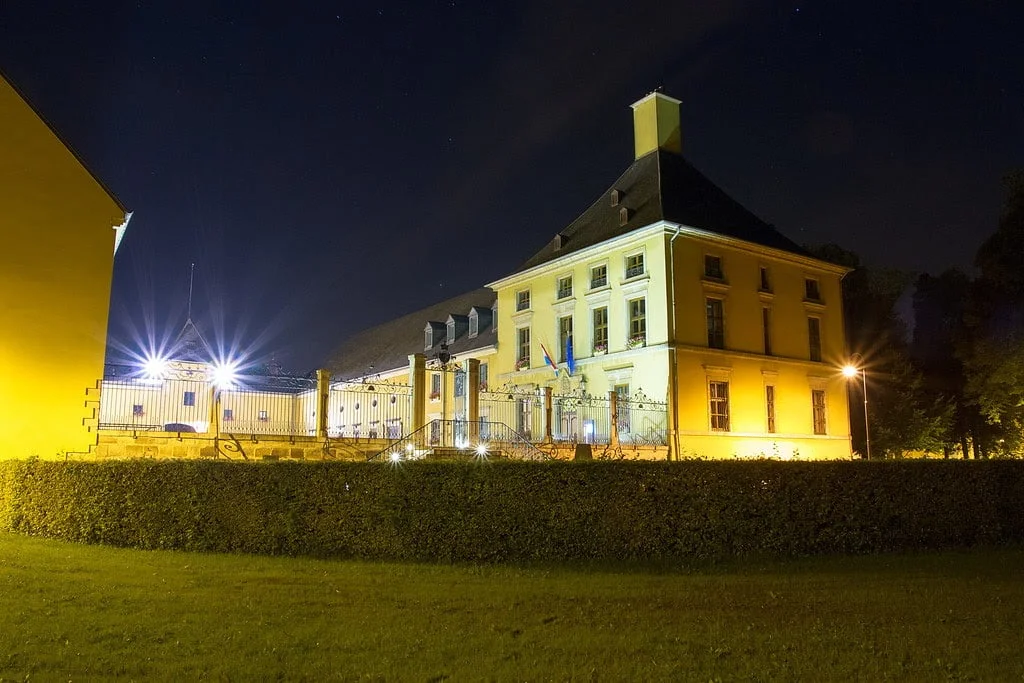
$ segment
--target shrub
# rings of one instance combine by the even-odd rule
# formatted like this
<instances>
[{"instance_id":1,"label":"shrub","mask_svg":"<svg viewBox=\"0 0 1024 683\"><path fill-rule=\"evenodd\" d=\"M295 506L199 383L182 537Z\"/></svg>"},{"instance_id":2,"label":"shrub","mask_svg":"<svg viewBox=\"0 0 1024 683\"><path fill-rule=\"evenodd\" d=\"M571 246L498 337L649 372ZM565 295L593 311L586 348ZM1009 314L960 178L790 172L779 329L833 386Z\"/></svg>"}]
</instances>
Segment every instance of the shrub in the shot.
<instances>
[{"instance_id":1,"label":"shrub","mask_svg":"<svg viewBox=\"0 0 1024 683\"><path fill-rule=\"evenodd\" d=\"M757 462L407 463L399 467L373 463L238 463L218 461L126 461L95 463L31 461L0 462L0 530L125 547L394 559L459 561L720 559L730 557L882 552L1015 543L1024 541L1024 463L1013 461Z\"/></svg>"}]
</instances>

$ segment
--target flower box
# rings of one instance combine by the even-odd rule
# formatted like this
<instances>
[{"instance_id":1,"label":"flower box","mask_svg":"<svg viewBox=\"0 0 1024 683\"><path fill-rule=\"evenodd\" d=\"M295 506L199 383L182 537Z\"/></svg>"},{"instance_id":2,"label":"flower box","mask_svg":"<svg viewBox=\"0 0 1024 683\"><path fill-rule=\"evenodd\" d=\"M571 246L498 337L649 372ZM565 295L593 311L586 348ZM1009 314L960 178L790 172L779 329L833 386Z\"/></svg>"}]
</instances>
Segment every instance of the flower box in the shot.
<instances>
[{"instance_id":1,"label":"flower box","mask_svg":"<svg viewBox=\"0 0 1024 683\"><path fill-rule=\"evenodd\" d=\"M431 392L429 396L430 400L434 401L435 400L439 400L440 396L440 392Z\"/></svg>"},{"instance_id":2,"label":"flower box","mask_svg":"<svg viewBox=\"0 0 1024 683\"><path fill-rule=\"evenodd\" d=\"M627 348L632 349L639 348L645 346L646 342L646 337L642 335L638 335L630 338L627 342Z\"/></svg>"},{"instance_id":3,"label":"flower box","mask_svg":"<svg viewBox=\"0 0 1024 683\"><path fill-rule=\"evenodd\" d=\"M594 346L592 354L595 356L604 355L607 351L607 344L598 344Z\"/></svg>"},{"instance_id":4,"label":"flower box","mask_svg":"<svg viewBox=\"0 0 1024 683\"><path fill-rule=\"evenodd\" d=\"M516 362L515 367L516 371L526 370L530 368L530 358L521 358Z\"/></svg>"}]
</instances>

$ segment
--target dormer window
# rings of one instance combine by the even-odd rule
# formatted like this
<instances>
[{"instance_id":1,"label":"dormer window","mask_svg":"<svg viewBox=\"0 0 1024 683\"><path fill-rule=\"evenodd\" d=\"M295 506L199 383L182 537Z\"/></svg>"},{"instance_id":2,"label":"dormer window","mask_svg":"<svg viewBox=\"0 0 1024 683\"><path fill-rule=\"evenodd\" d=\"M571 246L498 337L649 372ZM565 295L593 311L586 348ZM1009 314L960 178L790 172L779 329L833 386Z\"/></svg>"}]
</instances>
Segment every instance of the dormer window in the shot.
<instances>
[{"instance_id":1,"label":"dormer window","mask_svg":"<svg viewBox=\"0 0 1024 683\"><path fill-rule=\"evenodd\" d=\"M430 350L433 346L433 331L432 327L428 325L425 329L424 344L424 350Z\"/></svg>"},{"instance_id":2,"label":"dormer window","mask_svg":"<svg viewBox=\"0 0 1024 683\"><path fill-rule=\"evenodd\" d=\"M469 315L469 338L475 338L479 333L479 314L474 308Z\"/></svg>"},{"instance_id":3,"label":"dormer window","mask_svg":"<svg viewBox=\"0 0 1024 683\"><path fill-rule=\"evenodd\" d=\"M616 189L612 189L610 197L612 207L618 206L621 200L621 192Z\"/></svg>"},{"instance_id":4,"label":"dormer window","mask_svg":"<svg viewBox=\"0 0 1024 683\"><path fill-rule=\"evenodd\" d=\"M450 344L454 343L456 334L456 326L454 320L449 320L447 323L447 343Z\"/></svg>"},{"instance_id":5,"label":"dormer window","mask_svg":"<svg viewBox=\"0 0 1024 683\"><path fill-rule=\"evenodd\" d=\"M619 226L625 226L629 221L630 216L628 208L622 206L619 211Z\"/></svg>"}]
</instances>

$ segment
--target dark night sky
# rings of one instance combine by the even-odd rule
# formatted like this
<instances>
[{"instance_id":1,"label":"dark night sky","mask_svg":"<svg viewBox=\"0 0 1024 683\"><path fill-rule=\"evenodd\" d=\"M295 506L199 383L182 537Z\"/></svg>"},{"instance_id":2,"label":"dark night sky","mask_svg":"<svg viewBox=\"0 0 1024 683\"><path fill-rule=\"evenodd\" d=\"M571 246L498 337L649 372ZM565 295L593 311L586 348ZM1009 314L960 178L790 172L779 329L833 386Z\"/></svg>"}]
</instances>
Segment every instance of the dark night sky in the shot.
<instances>
[{"instance_id":1,"label":"dark night sky","mask_svg":"<svg viewBox=\"0 0 1024 683\"><path fill-rule=\"evenodd\" d=\"M632 160L631 103L659 85L682 102L684 153L695 165L743 204L800 243L836 242L861 254L866 264L938 272L950 266L969 267L977 244L997 226L1005 171L1024 164L1024 1L914 2L603 1L352 3L77 3L42 0L0 1L0 67L135 215L116 262L109 334L128 348L151 336L174 337L184 322L190 262L198 263L193 317L207 336L260 357L273 353L291 369L306 372L347 334L491 281L514 268L593 201Z\"/></svg>"}]
</instances>

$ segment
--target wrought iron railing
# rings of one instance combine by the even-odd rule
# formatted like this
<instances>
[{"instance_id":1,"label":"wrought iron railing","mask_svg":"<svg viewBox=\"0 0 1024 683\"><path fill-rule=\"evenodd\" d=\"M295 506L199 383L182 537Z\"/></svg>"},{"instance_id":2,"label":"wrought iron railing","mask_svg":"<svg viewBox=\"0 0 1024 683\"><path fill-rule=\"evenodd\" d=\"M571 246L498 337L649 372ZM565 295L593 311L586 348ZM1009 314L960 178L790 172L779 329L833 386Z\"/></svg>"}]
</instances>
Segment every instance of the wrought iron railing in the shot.
<instances>
[{"instance_id":1,"label":"wrought iron railing","mask_svg":"<svg viewBox=\"0 0 1024 683\"><path fill-rule=\"evenodd\" d=\"M479 417L482 422L489 422L507 425L529 441L543 441L545 433L545 414L543 398L534 390L522 390L515 387L507 388L499 391L485 391L479 393Z\"/></svg>"},{"instance_id":2,"label":"wrought iron railing","mask_svg":"<svg viewBox=\"0 0 1024 683\"><path fill-rule=\"evenodd\" d=\"M412 387L405 385L377 382L338 382L331 385L328 403L327 422L328 435L332 437L373 438L399 439L407 434L412 424Z\"/></svg>"},{"instance_id":3,"label":"wrought iron railing","mask_svg":"<svg viewBox=\"0 0 1024 683\"><path fill-rule=\"evenodd\" d=\"M509 426L502 423L488 421L470 422L459 420L434 420L403 438L391 441L386 448L370 457L369 461L413 461L428 458L478 458L482 459L499 457L517 460L548 460L549 456Z\"/></svg>"},{"instance_id":4,"label":"wrought iron railing","mask_svg":"<svg viewBox=\"0 0 1024 683\"><path fill-rule=\"evenodd\" d=\"M642 392L637 392L632 398L620 398L617 405L619 442L626 444L663 446L668 444L668 410L667 403L649 400Z\"/></svg>"},{"instance_id":5,"label":"wrought iron railing","mask_svg":"<svg viewBox=\"0 0 1024 683\"><path fill-rule=\"evenodd\" d=\"M562 442L600 444L608 444L611 440L611 421L610 402L607 397L598 397L583 394L579 395L552 395L552 437L555 441Z\"/></svg>"}]
</instances>

